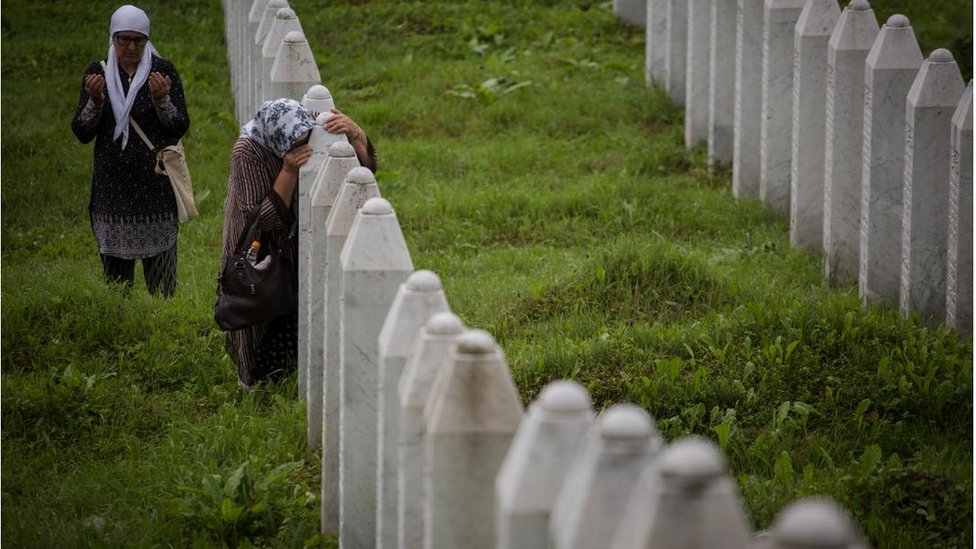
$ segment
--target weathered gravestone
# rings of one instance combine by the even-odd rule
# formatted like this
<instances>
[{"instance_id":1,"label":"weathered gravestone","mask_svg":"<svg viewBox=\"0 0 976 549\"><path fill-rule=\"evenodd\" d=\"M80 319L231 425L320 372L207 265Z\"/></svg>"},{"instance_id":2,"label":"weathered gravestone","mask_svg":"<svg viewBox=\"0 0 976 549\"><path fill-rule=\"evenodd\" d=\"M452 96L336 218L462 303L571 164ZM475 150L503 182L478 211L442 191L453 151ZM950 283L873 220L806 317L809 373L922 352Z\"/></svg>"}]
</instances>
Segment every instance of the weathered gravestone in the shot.
<instances>
[{"instance_id":1,"label":"weathered gravestone","mask_svg":"<svg viewBox=\"0 0 976 549\"><path fill-rule=\"evenodd\" d=\"M825 107L828 41L841 12L837 0L811 0L803 7L795 29L794 62L792 143L790 189L790 240L793 247L819 252L823 246L823 183L824 179Z\"/></svg>"},{"instance_id":2,"label":"weathered gravestone","mask_svg":"<svg viewBox=\"0 0 976 549\"><path fill-rule=\"evenodd\" d=\"M735 57L737 0L710 0L710 40L708 128L708 164L710 169L729 165L732 161L733 147L735 88Z\"/></svg>"},{"instance_id":3,"label":"weathered gravestone","mask_svg":"<svg viewBox=\"0 0 976 549\"><path fill-rule=\"evenodd\" d=\"M254 112L264 101L263 97L265 89L265 83L270 79L270 73L264 71L262 50L267 36L270 30L277 12L281 9L289 7L287 0L271 0L264 3L264 11L259 15L257 27L251 38L251 50L250 54L252 70L251 79L249 83L249 94L251 105L251 111ZM289 97L284 95L275 97ZM297 97L290 97L297 100Z\"/></svg>"},{"instance_id":4,"label":"weathered gravestone","mask_svg":"<svg viewBox=\"0 0 976 549\"><path fill-rule=\"evenodd\" d=\"M686 83L687 21L687 0L668 0L668 5L666 23L666 82L665 87L672 104L676 106L683 106L685 101Z\"/></svg>"},{"instance_id":5,"label":"weathered gravestone","mask_svg":"<svg viewBox=\"0 0 976 549\"><path fill-rule=\"evenodd\" d=\"M384 199L377 197L368 200L357 213L341 252L340 261L342 271L340 313L340 538L345 549L376 547L376 477L378 358L379 333L398 288L414 269L401 229L391 205Z\"/></svg>"},{"instance_id":6,"label":"weathered gravestone","mask_svg":"<svg viewBox=\"0 0 976 549\"><path fill-rule=\"evenodd\" d=\"M259 73L255 65L256 54L255 56L257 30L268 6L269 0L254 0L248 11L247 23L242 40L242 51L241 55L243 68L241 80L240 93L242 104L242 123L248 121L254 114L259 104L254 93L254 83Z\"/></svg>"},{"instance_id":7,"label":"weathered gravestone","mask_svg":"<svg viewBox=\"0 0 976 549\"><path fill-rule=\"evenodd\" d=\"M828 44L828 67L825 132L825 162L823 219L824 275L829 280L846 281L857 279L859 265L861 185L865 83L864 79L866 58L879 32L878 24L873 11L866 0L853 0L843 11Z\"/></svg>"},{"instance_id":8,"label":"weathered gravestone","mask_svg":"<svg viewBox=\"0 0 976 549\"><path fill-rule=\"evenodd\" d=\"M550 519L550 540L552 549L604 549L612 540L618 529L624 512L642 471L657 457L662 444L661 438L650 415L640 407L630 404L617 404L605 411L587 434L559 492Z\"/></svg>"},{"instance_id":9,"label":"weathered gravestone","mask_svg":"<svg viewBox=\"0 0 976 549\"><path fill-rule=\"evenodd\" d=\"M340 141L329 147L329 157L317 175L310 198L311 205L310 238L316 244L310 247L309 286L310 295L309 338L309 377L313 380L308 386L307 399L309 403L319 400L321 409L318 418L308 415L309 439L318 435L322 449L321 458L321 532L331 535L338 534L339 412L339 373L335 362L332 368L325 368L325 339L326 282L328 245L327 222L334 202L344 181L351 170L360 166L352 147L347 141ZM362 179L368 183L369 179L365 175Z\"/></svg>"},{"instance_id":10,"label":"weathered gravestone","mask_svg":"<svg viewBox=\"0 0 976 549\"><path fill-rule=\"evenodd\" d=\"M863 303L879 300L891 306L897 306L900 280L905 138L905 117L907 94L923 61L923 57L908 19L902 15L892 15L882 28L867 57L865 70L863 163L860 213L859 294Z\"/></svg>"},{"instance_id":11,"label":"weathered gravestone","mask_svg":"<svg viewBox=\"0 0 976 549\"><path fill-rule=\"evenodd\" d=\"M343 499L351 496L342 494L341 454L344 441L342 435L342 367L340 350L341 342L341 321L342 272L340 260L341 254L357 211L369 199L380 195L373 173L368 168L356 167L349 171L329 213L326 225L326 237L324 273L324 322L323 401L323 460L322 499L323 532L327 525L333 524L333 514L341 512ZM335 446L335 440L339 441L337 452ZM340 518L335 514L335 525ZM338 438L332 438L333 431Z\"/></svg>"},{"instance_id":12,"label":"weathered gravestone","mask_svg":"<svg viewBox=\"0 0 976 549\"><path fill-rule=\"evenodd\" d=\"M959 69L950 52L945 49L936 49L924 62L907 96L905 140L905 174L903 195L902 258L899 305L903 316L917 311L928 322L939 323L945 319L949 184L951 155L951 120L964 90L964 85Z\"/></svg>"},{"instance_id":13,"label":"weathered gravestone","mask_svg":"<svg viewBox=\"0 0 976 549\"><path fill-rule=\"evenodd\" d=\"M440 370L426 410L427 430L425 469L425 549L494 549L496 545L495 503L495 479L523 415L521 402L502 352L490 334L482 330L471 330L461 336L446 368Z\"/></svg>"},{"instance_id":14,"label":"weathered gravestone","mask_svg":"<svg viewBox=\"0 0 976 549\"><path fill-rule=\"evenodd\" d=\"M645 41L645 84L649 86L653 85L666 86L667 25L668 0L647 0L647 7Z\"/></svg>"},{"instance_id":15,"label":"weathered gravestone","mask_svg":"<svg viewBox=\"0 0 976 549\"><path fill-rule=\"evenodd\" d=\"M320 82L320 74L308 42L300 31L292 31L286 35L280 46L270 76L272 97L285 97L299 100L309 87Z\"/></svg>"},{"instance_id":16,"label":"weathered gravestone","mask_svg":"<svg viewBox=\"0 0 976 549\"><path fill-rule=\"evenodd\" d=\"M261 47L261 101L277 99L272 94L270 77L276 56L282 42L289 32L302 32L302 27L294 11L290 8L281 8L275 15L270 28L263 40Z\"/></svg>"},{"instance_id":17,"label":"weathered gravestone","mask_svg":"<svg viewBox=\"0 0 976 549\"><path fill-rule=\"evenodd\" d=\"M400 410L400 426L398 435L397 496L398 519L397 524L397 545L402 549L422 549L424 542L424 504L426 500L423 474L426 449L426 422L424 418L424 411L438 373L444 367L459 337L464 331L464 325L456 315L443 311L432 316L420 333L419 340L407 359L398 387Z\"/></svg>"},{"instance_id":18,"label":"weathered gravestone","mask_svg":"<svg viewBox=\"0 0 976 549\"><path fill-rule=\"evenodd\" d=\"M755 199L759 198L762 78L763 50L762 46L763 24L763 0L737 0L736 30L735 91L732 176L733 196L740 199Z\"/></svg>"},{"instance_id":19,"label":"weathered gravestone","mask_svg":"<svg viewBox=\"0 0 976 549\"><path fill-rule=\"evenodd\" d=\"M752 547L747 519L733 481L726 476L726 463L721 451L711 442L701 437L688 437L677 440L663 449L658 459L645 469L624 514L623 520L612 545L612 549L706 549L720 547L724 549L746 549Z\"/></svg>"},{"instance_id":20,"label":"weathered gravestone","mask_svg":"<svg viewBox=\"0 0 976 549\"><path fill-rule=\"evenodd\" d=\"M684 129L685 133L685 147L690 149L698 145L700 141L708 139L709 103L710 32L711 0L687 0L687 17L686 80Z\"/></svg>"},{"instance_id":21,"label":"weathered gravestone","mask_svg":"<svg viewBox=\"0 0 976 549\"><path fill-rule=\"evenodd\" d=\"M377 409L378 422L377 453L377 519L376 546L381 549L397 547L397 484L396 475L399 456L397 441L400 427L398 386L408 354L419 338L421 329L434 314L448 311L449 307L439 278L433 272L426 270L417 270L398 289L381 329L378 342L379 354Z\"/></svg>"},{"instance_id":22,"label":"weathered gravestone","mask_svg":"<svg viewBox=\"0 0 976 549\"><path fill-rule=\"evenodd\" d=\"M548 549L550 545L548 530L551 511L569 468L583 441L584 436L591 425L594 416L588 393L575 381L560 380L548 384L530 408L520 425L496 480L496 513L498 528L498 549Z\"/></svg>"},{"instance_id":23,"label":"weathered gravestone","mask_svg":"<svg viewBox=\"0 0 976 549\"><path fill-rule=\"evenodd\" d=\"M762 202L774 212L785 217L789 216L792 125L793 73L794 57L793 53L795 26L806 0L766 0L763 7L762 60L762 99L760 133L760 170L759 195Z\"/></svg>"},{"instance_id":24,"label":"weathered gravestone","mask_svg":"<svg viewBox=\"0 0 976 549\"><path fill-rule=\"evenodd\" d=\"M973 278L973 128L972 124L973 84L971 79L952 118L950 187L949 192L949 210L947 280L947 323L958 331L961 338L972 336Z\"/></svg>"}]
</instances>

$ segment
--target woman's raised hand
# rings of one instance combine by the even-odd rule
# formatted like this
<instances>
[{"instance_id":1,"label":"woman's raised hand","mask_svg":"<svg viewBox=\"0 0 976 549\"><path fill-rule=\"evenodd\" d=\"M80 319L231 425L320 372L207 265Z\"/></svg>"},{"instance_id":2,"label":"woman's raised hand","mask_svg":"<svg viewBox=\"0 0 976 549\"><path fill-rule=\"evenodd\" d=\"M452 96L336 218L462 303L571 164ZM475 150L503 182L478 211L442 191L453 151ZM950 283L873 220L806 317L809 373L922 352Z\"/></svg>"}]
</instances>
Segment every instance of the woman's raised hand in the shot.
<instances>
[{"instance_id":1,"label":"woman's raised hand","mask_svg":"<svg viewBox=\"0 0 976 549\"><path fill-rule=\"evenodd\" d=\"M169 93L171 85L171 78L158 72L152 72L149 76L148 83L150 88L150 92L153 100L158 102L166 98Z\"/></svg>"},{"instance_id":2,"label":"woman's raised hand","mask_svg":"<svg viewBox=\"0 0 976 549\"><path fill-rule=\"evenodd\" d=\"M328 132L334 134L342 134L346 135L351 144L361 139L365 142L366 136L362 129L350 118L338 110L333 108L331 111L332 115L324 122L324 129Z\"/></svg>"},{"instance_id":3,"label":"woman's raised hand","mask_svg":"<svg viewBox=\"0 0 976 549\"><path fill-rule=\"evenodd\" d=\"M105 100L105 80L103 76L99 74L90 74L85 76L84 83L84 88L96 105L102 105Z\"/></svg>"},{"instance_id":4,"label":"woman's raised hand","mask_svg":"<svg viewBox=\"0 0 976 549\"><path fill-rule=\"evenodd\" d=\"M283 169L290 174L298 175L300 169L311 157L313 153L313 149L307 143L293 148L285 154Z\"/></svg>"}]
</instances>

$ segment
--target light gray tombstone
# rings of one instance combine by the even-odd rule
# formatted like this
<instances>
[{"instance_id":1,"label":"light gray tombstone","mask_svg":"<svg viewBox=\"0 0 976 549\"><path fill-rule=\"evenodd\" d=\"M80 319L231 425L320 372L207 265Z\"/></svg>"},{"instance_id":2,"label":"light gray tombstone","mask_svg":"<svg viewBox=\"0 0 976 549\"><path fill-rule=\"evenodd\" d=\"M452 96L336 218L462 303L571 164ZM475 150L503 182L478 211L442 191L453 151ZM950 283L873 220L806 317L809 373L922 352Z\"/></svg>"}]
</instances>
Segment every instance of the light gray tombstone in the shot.
<instances>
[{"instance_id":1,"label":"light gray tombstone","mask_svg":"<svg viewBox=\"0 0 976 549\"><path fill-rule=\"evenodd\" d=\"M550 519L550 538L553 549L603 549L611 542L618 529L624 512L642 471L656 459L662 443L651 416L640 407L630 404L618 404L611 407L598 417L577 454L556 499Z\"/></svg>"},{"instance_id":2,"label":"light gray tombstone","mask_svg":"<svg viewBox=\"0 0 976 549\"><path fill-rule=\"evenodd\" d=\"M253 111L257 109L263 102L264 83L271 76L263 70L263 47L278 10L289 7L287 0L271 0L265 4L265 11L261 14L257 28L253 38L251 55L253 71L250 87L250 93ZM287 96L274 96L278 98Z\"/></svg>"},{"instance_id":3,"label":"light gray tombstone","mask_svg":"<svg viewBox=\"0 0 976 549\"><path fill-rule=\"evenodd\" d=\"M612 545L613 549L706 549L717 547L728 549L746 549L752 546L747 519L733 481L726 476L727 468L725 458L715 444L701 437L694 436L679 439L663 449L657 461L645 469L624 514L622 523Z\"/></svg>"},{"instance_id":4,"label":"light gray tombstone","mask_svg":"<svg viewBox=\"0 0 976 549\"><path fill-rule=\"evenodd\" d=\"M823 186L824 178L825 108L828 41L841 12L837 0L810 0L803 8L795 29L794 62L792 143L790 189L790 240L793 247L819 252L823 249Z\"/></svg>"},{"instance_id":5,"label":"light gray tombstone","mask_svg":"<svg viewBox=\"0 0 976 549\"><path fill-rule=\"evenodd\" d=\"M649 86L653 85L664 86L666 82L667 26L668 0L646 0L647 6L645 41L645 84Z\"/></svg>"},{"instance_id":6,"label":"light gray tombstone","mask_svg":"<svg viewBox=\"0 0 976 549\"><path fill-rule=\"evenodd\" d=\"M764 549L862 549L868 547L845 510L833 501L825 498L812 497L798 500L785 507L777 516Z\"/></svg>"},{"instance_id":7,"label":"light gray tombstone","mask_svg":"<svg viewBox=\"0 0 976 549\"><path fill-rule=\"evenodd\" d=\"M759 193L761 201L775 213L788 217L790 204L790 178L792 147L792 116L794 48L794 37L795 27L806 0L765 0L763 11L763 30L762 99L760 133L760 170Z\"/></svg>"},{"instance_id":8,"label":"light gray tombstone","mask_svg":"<svg viewBox=\"0 0 976 549\"><path fill-rule=\"evenodd\" d=\"M860 208L859 293L863 303L879 300L891 306L897 306L900 282L904 165L906 97L924 59L907 17L893 14L882 28L866 59L864 103L861 202Z\"/></svg>"},{"instance_id":9,"label":"light gray tombstone","mask_svg":"<svg viewBox=\"0 0 976 549\"><path fill-rule=\"evenodd\" d=\"M323 114L318 116L309 141L313 154L300 171L299 179L300 201L300 224L299 257L302 265L306 266L304 273L299 279L300 287L303 283L305 290L299 293L306 298L300 304L304 326L300 322L299 339L299 393L307 402L307 423L309 448L317 448L321 445L323 425L323 360L322 353L324 337L322 333L323 297L323 276L327 243L326 224L328 213L345 176L358 162L351 147L341 147L336 150L336 159L330 172L326 173L325 165L334 145L340 143L349 145L345 136L326 132L323 127L327 115ZM322 194L317 192L317 185L327 185Z\"/></svg>"},{"instance_id":10,"label":"light gray tombstone","mask_svg":"<svg viewBox=\"0 0 976 549\"><path fill-rule=\"evenodd\" d=\"M950 187L949 191L949 210L947 280L947 323L956 329L962 339L972 335L973 279L973 108L973 83L971 79L952 118Z\"/></svg>"},{"instance_id":11,"label":"light gray tombstone","mask_svg":"<svg viewBox=\"0 0 976 549\"><path fill-rule=\"evenodd\" d=\"M646 27L647 2L651 0L613 0L612 5L614 14L618 17L625 23L636 26Z\"/></svg>"},{"instance_id":12,"label":"light gray tombstone","mask_svg":"<svg viewBox=\"0 0 976 549\"><path fill-rule=\"evenodd\" d=\"M377 455L377 517L376 546L381 549L397 548L397 464L399 460L398 439L400 424L400 407L398 387L409 352L419 339L421 330L433 315L450 310L439 278L433 272L426 270L417 270L398 289L380 332L378 342L379 356L377 411L378 418Z\"/></svg>"},{"instance_id":13,"label":"light gray tombstone","mask_svg":"<svg viewBox=\"0 0 976 549\"><path fill-rule=\"evenodd\" d=\"M342 271L340 343L340 538L345 549L376 547L376 499L377 405L379 334L398 288L414 269L401 229L391 205L384 199L377 197L368 200L358 212L351 227L340 257Z\"/></svg>"},{"instance_id":14,"label":"light gray tombstone","mask_svg":"<svg viewBox=\"0 0 976 549\"><path fill-rule=\"evenodd\" d=\"M740 199L759 199L762 84L763 50L762 46L763 26L763 0L737 0L736 30L735 93L732 177L733 197Z\"/></svg>"},{"instance_id":15,"label":"light gray tombstone","mask_svg":"<svg viewBox=\"0 0 976 549\"><path fill-rule=\"evenodd\" d=\"M666 81L665 86L672 104L676 106L683 106L685 101L686 85L686 66L685 68L687 45L687 0L668 0L668 5L666 23Z\"/></svg>"},{"instance_id":16,"label":"light gray tombstone","mask_svg":"<svg viewBox=\"0 0 976 549\"><path fill-rule=\"evenodd\" d=\"M342 419L341 404L341 319L342 273L340 256L357 211L369 199L380 195L373 173L365 167L355 167L349 170L329 212L326 224L326 237L324 273L324 322L323 329L324 341L323 364L323 447L322 510L323 532L330 532L329 528L339 524L339 513L342 501L340 491L341 476L340 457L343 443L341 424ZM335 440L339 441L337 449Z\"/></svg>"},{"instance_id":17,"label":"light gray tombstone","mask_svg":"<svg viewBox=\"0 0 976 549\"><path fill-rule=\"evenodd\" d=\"M845 282L857 279L859 267L861 190L863 157L863 131L866 58L879 32L875 14L866 0L853 0L844 9L828 43L828 70L826 102L824 196L823 219L824 275L829 280Z\"/></svg>"},{"instance_id":18,"label":"light gray tombstone","mask_svg":"<svg viewBox=\"0 0 976 549\"><path fill-rule=\"evenodd\" d=\"M496 518L498 526L498 549L549 549L548 523L552 509L567 472L593 420L594 414L587 391L574 380L558 380L547 385L529 409L517 431L496 480Z\"/></svg>"},{"instance_id":19,"label":"light gray tombstone","mask_svg":"<svg viewBox=\"0 0 976 549\"><path fill-rule=\"evenodd\" d=\"M731 163L733 154L735 95L734 85L735 77L735 57L737 0L710 0L710 38L708 130L708 165L710 169L727 166Z\"/></svg>"},{"instance_id":20,"label":"light gray tombstone","mask_svg":"<svg viewBox=\"0 0 976 549\"><path fill-rule=\"evenodd\" d=\"M317 118L321 115L327 115L322 120L323 122L331 115L331 110L335 108L335 104L331 93L328 88L320 84L317 84L310 87L301 100L302 105L311 111Z\"/></svg>"},{"instance_id":21,"label":"light gray tombstone","mask_svg":"<svg viewBox=\"0 0 976 549\"><path fill-rule=\"evenodd\" d=\"M687 9L687 28L685 112L684 127L686 148L690 149L696 146L703 140L708 140L709 102L710 38L711 0L688 0Z\"/></svg>"},{"instance_id":22,"label":"light gray tombstone","mask_svg":"<svg viewBox=\"0 0 976 549\"><path fill-rule=\"evenodd\" d=\"M288 33L293 31L302 32L302 27L294 11L290 8L281 8L277 12L267 33L263 40L261 47L261 101L276 99L272 94L270 76L277 53L282 41Z\"/></svg>"},{"instance_id":23,"label":"light gray tombstone","mask_svg":"<svg viewBox=\"0 0 976 549\"><path fill-rule=\"evenodd\" d=\"M951 155L951 120L965 87L958 66L947 49L936 49L924 62L907 96L905 142L906 140L901 273L899 307L905 317L916 311L926 320L936 323L945 320L945 306L949 187Z\"/></svg>"},{"instance_id":24,"label":"light gray tombstone","mask_svg":"<svg viewBox=\"0 0 976 549\"><path fill-rule=\"evenodd\" d=\"M297 31L292 31L286 35L279 48L270 76L271 92L274 97L284 97L300 100L309 87L320 82L320 74L310 47L304 35Z\"/></svg>"},{"instance_id":25,"label":"light gray tombstone","mask_svg":"<svg viewBox=\"0 0 976 549\"><path fill-rule=\"evenodd\" d=\"M257 102L257 97L253 95L254 81L258 72L254 66L257 30L266 10L269 0L254 0L251 4L248 12L246 29L242 38L242 50L243 70L241 83L242 109L241 121L243 123L251 119L260 103Z\"/></svg>"},{"instance_id":26,"label":"light gray tombstone","mask_svg":"<svg viewBox=\"0 0 976 549\"><path fill-rule=\"evenodd\" d=\"M426 410L427 430L425 469L426 503L424 516L426 549L495 549L496 533L494 510L496 476L523 415L522 405L503 354L490 334L482 330L470 330L461 336L446 368L440 370Z\"/></svg>"},{"instance_id":27,"label":"light gray tombstone","mask_svg":"<svg viewBox=\"0 0 976 549\"><path fill-rule=\"evenodd\" d=\"M327 231L328 216L340 188L349 171L359 166L354 150L347 142L338 142L329 147L329 157L316 178L310 199L311 205L310 239L316 244L310 248L309 286L310 290L309 341L309 377L312 381L308 385L307 401L312 404L318 399L320 411L318 418L307 416L310 439L318 434L322 450L322 531L331 535L338 532L338 443L339 439L338 368L325 369L325 287L328 238Z\"/></svg>"},{"instance_id":28,"label":"light gray tombstone","mask_svg":"<svg viewBox=\"0 0 976 549\"><path fill-rule=\"evenodd\" d=\"M400 424L398 436L397 487L398 510L397 533L397 546L402 549L422 549L424 542L424 505L426 500L423 474L426 449L426 423L424 412L438 372L444 367L457 340L464 331L464 325L457 316L449 312L436 313L421 330L418 342L411 351L398 384L400 411Z\"/></svg>"}]
</instances>

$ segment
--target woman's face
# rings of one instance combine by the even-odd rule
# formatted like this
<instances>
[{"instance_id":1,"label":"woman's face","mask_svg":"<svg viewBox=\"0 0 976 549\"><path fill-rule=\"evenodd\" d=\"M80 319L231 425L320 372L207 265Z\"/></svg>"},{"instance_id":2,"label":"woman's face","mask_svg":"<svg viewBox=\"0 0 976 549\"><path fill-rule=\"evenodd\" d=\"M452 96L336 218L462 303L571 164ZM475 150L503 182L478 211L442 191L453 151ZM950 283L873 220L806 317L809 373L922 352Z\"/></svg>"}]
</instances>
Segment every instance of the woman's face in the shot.
<instances>
[{"instance_id":1,"label":"woman's face","mask_svg":"<svg viewBox=\"0 0 976 549\"><path fill-rule=\"evenodd\" d=\"M121 31L114 34L113 38L119 62L125 65L137 65L143 56L143 51L148 40L146 36L140 33L132 31Z\"/></svg>"}]
</instances>

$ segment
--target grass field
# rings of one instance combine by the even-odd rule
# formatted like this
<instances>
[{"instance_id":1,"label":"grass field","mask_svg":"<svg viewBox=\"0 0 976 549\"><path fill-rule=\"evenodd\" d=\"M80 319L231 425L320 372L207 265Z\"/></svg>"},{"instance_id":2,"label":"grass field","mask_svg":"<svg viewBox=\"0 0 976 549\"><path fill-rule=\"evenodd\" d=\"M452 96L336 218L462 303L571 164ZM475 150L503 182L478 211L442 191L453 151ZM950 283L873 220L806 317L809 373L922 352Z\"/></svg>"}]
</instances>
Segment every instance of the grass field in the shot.
<instances>
[{"instance_id":1,"label":"grass field","mask_svg":"<svg viewBox=\"0 0 976 549\"><path fill-rule=\"evenodd\" d=\"M380 152L379 189L396 209L416 266L439 273L452 308L468 325L489 330L503 347L525 403L552 379L571 377L588 387L597 408L628 400L649 409L667 440L694 432L712 438L724 448L755 529L766 528L783 505L802 495L829 494L846 506L876 547L963 547L972 546L972 338L928 327L880 306L861 311L854 284L831 285L822 281L820 257L790 249L787 223L753 202L732 199L729 172L708 173L703 149L684 150L681 112L672 109L662 91L643 86L643 31L618 24L605 1L334 1L293 1L337 106L364 126ZM69 131L84 66L106 54L108 21L116 3L6 1L2 14L2 379L2 541L13 547L272 547L333 546L336 540L317 538L319 461L305 446L304 405L296 399L296 377L244 394L211 317L230 149L237 138L219 2L157 0L140 3L153 19L152 42L182 72L192 123L186 146L202 216L181 229L178 296L166 301L146 295L140 282L128 297L104 286L87 216L92 147L80 145ZM880 20L900 10L911 18L925 53L936 47L952 48L967 79L972 75L972 4L964 0L871 2Z\"/></svg>"}]
</instances>

